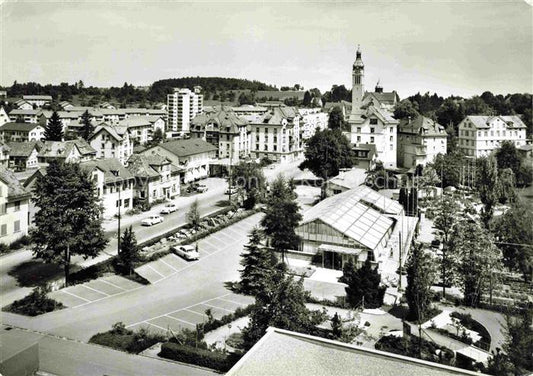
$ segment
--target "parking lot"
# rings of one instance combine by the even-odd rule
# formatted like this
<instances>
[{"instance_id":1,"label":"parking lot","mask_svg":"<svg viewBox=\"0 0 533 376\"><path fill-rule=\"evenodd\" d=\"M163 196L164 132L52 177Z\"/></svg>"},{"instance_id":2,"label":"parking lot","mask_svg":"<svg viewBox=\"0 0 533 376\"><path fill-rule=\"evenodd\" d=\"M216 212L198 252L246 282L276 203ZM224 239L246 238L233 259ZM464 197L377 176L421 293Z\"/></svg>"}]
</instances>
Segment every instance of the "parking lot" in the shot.
<instances>
[{"instance_id":1,"label":"parking lot","mask_svg":"<svg viewBox=\"0 0 533 376\"><path fill-rule=\"evenodd\" d=\"M65 305L67 307L72 308L84 305L112 296L143 287L141 284L122 277L113 275L113 276L104 277L84 283L54 291L49 294L49 297L58 301Z\"/></svg>"},{"instance_id":2,"label":"parking lot","mask_svg":"<svg viewBox=\"0 0 533 376\"><path fill-rule=\"evenodd\" d=\"M249 296L240 295L230 293L211 299L210 299L197 304L148 319L144 321L132 324L127 327L131 329L138 329L142 327L147 327L151 330L166 332L170 329L175 332L179 332L182 328L195 329L196 325L206 321L208 317L205 312L210 309L214 318L218 319L227 314L235 312L237 308L246 306L253 303L253 298Z\"/></svg>"}]
</instances>

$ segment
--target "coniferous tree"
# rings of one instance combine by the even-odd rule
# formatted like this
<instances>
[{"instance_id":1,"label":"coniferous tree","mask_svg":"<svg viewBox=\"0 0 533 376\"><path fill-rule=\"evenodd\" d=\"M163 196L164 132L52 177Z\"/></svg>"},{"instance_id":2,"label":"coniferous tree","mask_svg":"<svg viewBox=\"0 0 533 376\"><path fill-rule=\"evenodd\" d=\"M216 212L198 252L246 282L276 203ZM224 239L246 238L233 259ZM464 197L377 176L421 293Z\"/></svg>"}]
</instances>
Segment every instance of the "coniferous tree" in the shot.
<instances>
[{"instance_id":1,"label":"coniferous tree","mask_svg":"<svg viewBox=\"0 0 533 376\"><path fill-rule=\"evenodd\" d=\"M249 240L248 244L244 246L246 251L241 254L242 258L240 263L244 267L241 271L240 290L241 293L255 295L265 290L269 284L276 264L276 260L273 254L261 245L262 237L260 228L254 228L249 235Z\"/></svg>"},{"instance_id":2,"label":"coniferous tree","mask_svg":"<svg viewBox=\"0 0 533 376\"><path fill-rule=\"evenodd\" d=\"M44 136L45 140L50 141L62 141L63 137L63 125L58 114L54 111L45 128Z\"/></svg>"},{"instance_id":3,"label":"coniferous tree","mask_svg":"<svg viewBox=\"0 0 533 376\"><path fill-rule=\"evenodd\" d=\"M282 254L282 260L284 260L285 251L291 249L297 249L299 244L300 238L295 232L295 230L302 218L296 198L294 183L286 180L280 175L272 184L270 193L267 198L267 207L263 218L261 222L264 232L269 238L271 247Z\"/></svg>"},{"instance_id":4,"label":"coniferous tree","mask_svg":"<svg viewBox=\"0 0 533 376\"><path fill-rule=\"evenodd\" d=\"M121 265L130 276L133 271L134 266L136 262L140 261L141 258L135 234L132 230L132 225L124 231L120 244L120 253L117 255Z\"/></svg>"},{"instance_id":5,"label":"coniferous tree","mask_svg":"<svg viewBox=\"0 0 533 376\"><path fill-rule=\"evenodd\" d=\"M342 334L342 322L340 317L336 311L334 315L331 319L331 322L332 334L335 339L341 338Z\"/></svg>"},{"instance_id":6,"label":"coniferous tree","mask_svg":"<svg viewBox=\"0 0 533 376\"><path fill-rule=\"evenodd\" d=\"M199 210L199 204L197 198L191 205L189 210L186 215L187 220L191 228L197 230L199 226L201 220Z\"/></svg>"},{"instance_id":7,"label":"coniferous tree","mask_svg":"<svg viewBox=\"0 0 533 376\"><path fill-rule=\"evenodd\" d=\"M345 288L346 294L346 300L351 307L358 307L364 303L364 307L371 308L377 308L382 305L385 292L385 287L381 285L381 277L377 270L377 266L373 269L370 259L367 259L361 268L357 269L351 259L343 265L343 276L339 277L339 282L344 283L348 286Z\"/></svg>"},{"instance_id":8,"label":"coniferous tree","mask_svg":"<svg viewBox=\"0 0 533 376\"><path fill-rule=\"evenodd\" d=\"M70 261L71 255L81 255L85 257L96 257L105 247L107 243L101 224L101 215L102 209L95 194L94 183L89 175L80 169L79 164L67 163L53 160L48 166L45 175L39 177L36 184L34 202L40 209L35 216L35 228L31 234L34 245L33 253L35 257L40 258L47 262L58 262L64 266L66 283L68 283Z\"/></svg>"},{"instance_id":9,"label":"coniferous tree","mask_svg":"<svg viewBox=\"0 0 533 376\"><path fill-rule=\"evenodd\" d=\"M82 127L81 134L82 138L88 141L94 131L94 127L91 121L91 117L87 109L82 115L81 118Z\"/></svg>"},{"instance_id":10,"label":"coniferous tree","mask_svg":"<svg viewBox=\"0 0 533 376\"><path fill-rule=\"evenodd\" d=\"M414 244L406 266L407 274L407 285L405 295L409 308L409 315L411 319L421 322L425 321L426 315L430 308L431 287L434 279L434 273L432 261L424 252L421 244Z\"/></svg>"}]
</instances>

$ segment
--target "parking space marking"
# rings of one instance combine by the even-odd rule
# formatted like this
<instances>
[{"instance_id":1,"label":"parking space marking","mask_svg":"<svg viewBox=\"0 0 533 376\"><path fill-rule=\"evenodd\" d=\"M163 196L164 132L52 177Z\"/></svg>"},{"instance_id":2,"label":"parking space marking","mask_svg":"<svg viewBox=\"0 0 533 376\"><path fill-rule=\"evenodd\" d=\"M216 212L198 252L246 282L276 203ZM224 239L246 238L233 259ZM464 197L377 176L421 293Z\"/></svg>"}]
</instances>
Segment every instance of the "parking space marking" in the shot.
<instances>
[{"instance_id":1,"label":"parking space marking","mask_svg":"<svg viewBox=\"0 0 533 376\"><path fill-rule=\"evenodd\" d=\"M62 290L58 290L60 291L67 294L75 297L81 300L84 300L86 302L92 302L92 301L76 295L70 292L63 289Z\"/></svg>"},{"instance_id":2,"label":"parking space marking","mask_svg":"<svg viewBox=\"0 0 533 376\"><path fill-rule=\"evenodd\" d=\"M125 291L127 290L110 282L103 279L98 279L98 280L114 287L119 289L123 291Z\"/></svg>"},{"instance_id":3,"label":"parking space marking","mask_svg":"<svg viewBox=\"0 0 533 376\"><path fill-rule=\"evenodd\" d=\"M162 261L161 262L168 266L176 272L178 271L180 271L162 259L162 258L158 260Z\"/></svg>"},{"instance_id":4,"label":"parking space marking","mask_svg":"<svg viewBox=\"0 0 533 376\"><path fill-rule=\"evenodd\" d=\"M165 276L159 272L149 264L145 265L157 274L161 276L163 279Z\"/></svg>"},{"instance_id":5,"label":"parking space marking","mask_svg":"<svg viewBox=\"0 0 533 376\"><path fill-rule=\"evenodd\" d=\"M203 304L208 305L204 303L206 303L216 299L230 295L232 293L228 293L217 297L215 297L211 299L206 300L202 302L198 302L189 306L182 308L160 315L151 318L127 325L127 327L131 327L139 324L148 320L152 320L172 314L183 310L189 309L197 305ZM214 307L217 308L219 307Z\"/></svg>"},{"instance_id":6,"label":"parking space marking","mask_svg":"<svg viewBox=\"0 0 533 376\"><path fill-rule=\"evenodd\" d=\"M231 228L227 228L228 232L230 232L236 235L234 236L237 238L243 237L243 235L242 231L240 232L237 231Z\"/></svg>"},{"instance_id":7,"label":"parking space marking","mask_svg":"<svg viewBox=\"0 0 533 376\"><path fill-rule=\"evenodd\" d=\"M220 307L213 305L205 303L201 303L203 304L210 307L219 309L229 312L234 312L234 310L227 309L222 307Z\"/></svg>"},{"instance_id":8,"label":"parking space marking","mask_svg":"<svg viewBox=\"0 0 533 376\"><path fill-rule=\"evenodd\" d=\"M169 330L158 325L151 323L147 321L143 322L141 322L155 327L156 327L162 330L166 331Z\"/></svg>"},{"instance_id":9,"label":"parking space marking","mask_svg":"<svg viewBox=\"0 0 533 376\"><path fill-rule=\"evenodd\" d=\"M167 317L172 319L178 321L185 323L189 325L196 326L196 324L189 322L185 320L176 318L172 316L166 315L163 317Z\"/></svg>"},{"instance_id":10,"label":"parking space marking","mask_svg":"<svg viewBox=\"0 0 533 376\"><path fill-rule=\"evenodd\" d=\"M205 317L207 318L208 316L206 314L198 312L188 309L184 309L184 311L190 312L196 314L200 316Z\"/></svg>"},{"instance_id":11,"label":"parking space marking","mask_svg":"<svg viewBox=\"0 0 533 376\"><path fill-rule=\"evenodd\" d=\"M105 296L110 296L110 294L108 294L94 288L90 287L85 284L82 284L81 286L91 290L97 293L101 294Z\"/></svg>"},{"instance_id":12,"label":"parking space marking","mask_svg":"<svg viewBox=\"0 0 533 376\"><path fill-rule=\"evenodd\" d=\"M220 298L218 299L220 300L231 303L240 305L241 306L245 306L248 304L238 302L231 300Z\"/></svg>"}]
</instances>

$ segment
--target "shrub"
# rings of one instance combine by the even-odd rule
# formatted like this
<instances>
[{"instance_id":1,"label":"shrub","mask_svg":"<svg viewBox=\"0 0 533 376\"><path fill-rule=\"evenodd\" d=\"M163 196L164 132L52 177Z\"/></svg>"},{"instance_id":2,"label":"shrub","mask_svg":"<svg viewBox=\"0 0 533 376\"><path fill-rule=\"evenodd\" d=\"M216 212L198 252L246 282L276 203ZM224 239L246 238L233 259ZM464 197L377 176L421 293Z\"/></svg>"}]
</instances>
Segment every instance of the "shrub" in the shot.
<instances>
[{"instance_id":1,"label":"shrub","mask_svg":"<svg viewBox=\"0 0 533 376\"><path fill-rule=\"evenodd\" d=\"M13 303L3 308L3 310L19 314L30 316L35 316L60 309L64 308L63 304L48 297L47 295L50 291L47 286L40 286L33 289L31 293L22 299L14 301Z\"/></svg>"},{"instance_id":2,"label":"shrub","mask_svg":"<svg viewBox=\"0 0 533 376\"><path fill-rule=\"evenodd\" d=\"M413 336L405 337L398 337L389 335L381 338L375 345L376 349L397 354L413 357L448 365L453 364L454 355L453 351L443 346L439 346L433 342Z\"/></svg>"},{"instance_id":3,"label":"shrub","mask_svg":"<svg viewBox=\"0 0 533 376\"><path fill-rule=\"evenodd\" d=\"M451 317L458 319L463 326L468 329L477 332L482 338L474 344L474 345L486 350L490 350L491 337L489 333L485 327L480 323L472 318L471 314L466 314L455 311L450 314L450 318ZM472 342L469 336L468 339Z\"/></svg>"},{"instance_id":4,"label":"shrub","mask_svg":"<svg viewBox=\"0 0 533 376\"><path fill-rule=\"evenodd\" d=\"M157 343L166 341L166 337L160 334L149 332L146 328L142 328L137 331L133 331L126 328L122 322L113 323L112 329L106 332L94 334L88 342L108 347L125 352L137 354L152 346Z\"/></svg>"},{"instance_id":5,"label":"shrub","mask_svg":"<svg viewBox=\"0 0 533 376\"><path fill-rule=\"evenodd\" d=\"M218 351L213 351L177 344L178 343L167 342L162 345L161 351L158 355L164 358L201 366L217 370L223 372L227 372L240 358L243 354L231 354L227 355Z\"/></svg>"},{"instance_id":6,"label":"shrub","mask_svg":"<svg viewBox=\"0 0 533 376\"><path fill-rule=\"evenodd\" d=\"M19 238L13 242L9 245L9 249L14 250L22 248L22 247L27 246L31 243L31 238L27 235L23 235L23 236Z\"/></svg>"},{"instance_id":7,"label":"shrub","mask_svg":"<svg viewBox=\"0 0 533 376\"><path fill-rule=\"evenodd\" d=\"M204 333L206 333L228 324L240 318L247 316L252 312L254 304L251 304L243 308L238 307L234 313L230 313L221 317L220 319L212 319L204 323L198 325Z\"/></svg>"},{"instance_id":8,"label":"shrub","mask_svg":"<svg viewBox=\"0 0 533 376\"><path fill-rule=\"evenodd\" d=\"M0 254L7 253L9 249L9 246L7 244L1 243L0 244Z\"/></svg>"}]
</instances>

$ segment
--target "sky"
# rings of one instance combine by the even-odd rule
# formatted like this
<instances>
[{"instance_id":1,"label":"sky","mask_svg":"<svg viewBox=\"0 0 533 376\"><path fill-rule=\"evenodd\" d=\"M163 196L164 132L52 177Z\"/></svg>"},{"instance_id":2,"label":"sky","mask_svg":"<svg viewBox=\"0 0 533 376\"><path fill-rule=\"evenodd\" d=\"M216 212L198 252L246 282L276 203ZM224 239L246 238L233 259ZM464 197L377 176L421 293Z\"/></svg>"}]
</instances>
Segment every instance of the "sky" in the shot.
<instances>
[{"instance_id":1,"label":"sky","mask_svg":"<svg viewBox=\"0 0 533 376\"><path fill-rule=\"evenodd\" d=\"M356 49L360 45L365 66L364 89L372 90L379 79L385 91L396 90L402 98L416 93L435 92L443 96L451 95L472 96L487 90L500 94L533 91L533 7L522 0L496 1L397 2L387 1L361 2L352 1L324 2L301 1L286 3L263 1L160 2L136 1L122 2L44 1L4 1L0 7L0 85L32 81L42 84L83 81L86 86L121 86L126 82L136 85L148 85L159 79L193 76L214 76L252 79L279 86L301 85L326 91L335 83L351 88L351 71Z\"/></svg>"}]
</instances>

